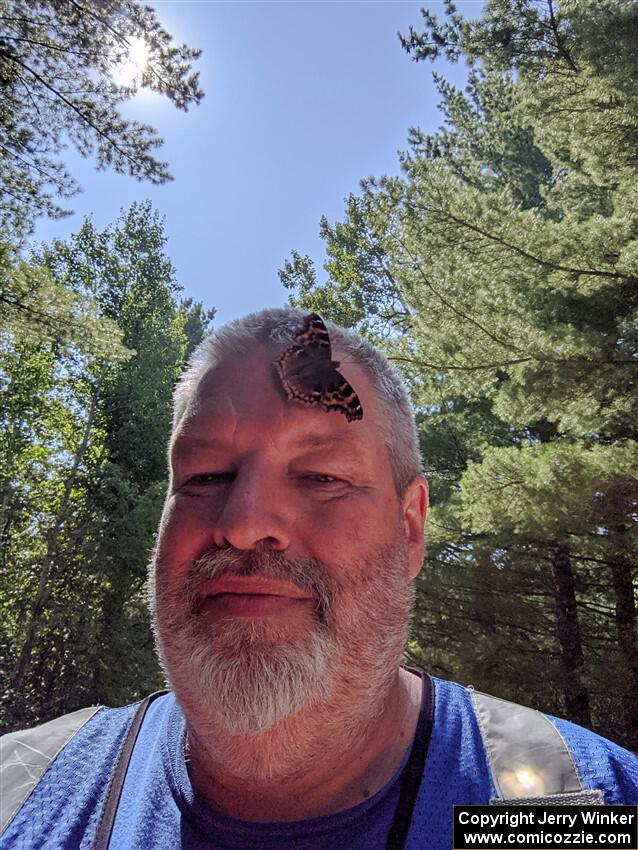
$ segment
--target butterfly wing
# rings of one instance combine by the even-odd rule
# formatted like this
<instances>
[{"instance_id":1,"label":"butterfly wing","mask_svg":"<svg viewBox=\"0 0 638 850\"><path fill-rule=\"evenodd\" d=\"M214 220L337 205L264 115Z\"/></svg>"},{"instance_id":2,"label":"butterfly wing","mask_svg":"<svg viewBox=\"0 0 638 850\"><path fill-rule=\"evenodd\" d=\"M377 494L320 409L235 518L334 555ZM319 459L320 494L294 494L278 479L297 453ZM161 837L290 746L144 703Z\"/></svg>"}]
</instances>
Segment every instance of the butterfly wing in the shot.
<instances>
[{"instance_id":1,"label":"butterfly wing","mask_svg":"<svg viewBox=\"0 0 638 850\"><path fill-rule=\"evenodd\" d=\"M349 422L363 418L363 411L361 403L356 393L350 384L340 372L334 370L333 374L336 381L326 389L318 403L327 411L331 411L335 410L344 414Z\"/></svg>"},{"instance_id":2,"label":"butterfly wing","mask_svg":"<svg viewBox=\"0 0 638 850\"><path fill-rule=\"evenodd\" d=\"M306 350L316 351L320 359L331 360L331 345L327 328L319 315L314 312L306 316L303 330L295 336L295 344L302 347Z\"/></svg>"},{"instance_id":3,"label":"butterfly wing","mask_svg":"<svg viewBox=\"0 0 638 850\"><path fill-rule=\"evenodd\" d=\"M296 335L293 344L285 350L276 363L276 367L286 394L290 399L306 405L317 404L327 411L337 411L343 413L349 421L363 418L363 411L360 401L353 388L338 370L339 363L332 360L329 334L321 317L313 313L306 317L302 331Z\"/></svg>"}]
</instances>

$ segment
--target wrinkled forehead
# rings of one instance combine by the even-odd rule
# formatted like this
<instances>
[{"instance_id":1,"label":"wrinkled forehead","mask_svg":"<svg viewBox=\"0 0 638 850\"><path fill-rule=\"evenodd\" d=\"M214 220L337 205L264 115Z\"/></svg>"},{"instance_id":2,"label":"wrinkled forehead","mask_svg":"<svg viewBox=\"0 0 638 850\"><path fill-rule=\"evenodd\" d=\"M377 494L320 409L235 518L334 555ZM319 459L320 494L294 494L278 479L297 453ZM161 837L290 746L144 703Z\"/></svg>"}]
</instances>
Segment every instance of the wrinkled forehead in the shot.
<instances>
[{"instance_id":1,"label":"wrinkled forehead","mask_svg":"<svg viewBox=\"0 0 638 850\"><path fill-rule=\"evenodd\" d=\"M338 433L353 441L371 442L382 449L386 446L386 434L383 421L384 407L372 382L365 369L359 364L340 357L341 353L337 346L331 357L339 363L338 371L355 393L363 410L363 418L351 421L334 405L329 411L316 403L304 404L289 397L285 387L285 380L277 363L291 344L267 343L255 343L243 351L227 354L204 373L187 404L184 414L176 425L173 441L197 421L207 420L211 422L230 416L235 418L238 424L276 423L280 429L304 429L319 433Z\"/></svg>"}]
</instances>

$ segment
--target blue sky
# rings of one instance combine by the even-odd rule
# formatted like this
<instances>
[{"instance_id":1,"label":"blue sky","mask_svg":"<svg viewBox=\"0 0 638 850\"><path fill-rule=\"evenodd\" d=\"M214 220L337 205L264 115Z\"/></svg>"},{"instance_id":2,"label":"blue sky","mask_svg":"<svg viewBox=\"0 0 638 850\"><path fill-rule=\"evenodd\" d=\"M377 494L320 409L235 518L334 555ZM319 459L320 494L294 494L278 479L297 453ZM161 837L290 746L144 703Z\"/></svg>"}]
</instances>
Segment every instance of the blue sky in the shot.
<instances>
[{"instance_id":1,"label":"blue sky","mask_svg":"<svg viewBox=\"0 0 638 850\"><path fill-rule=\"evenodd\" d=\"M166 141L158 156L169 161L175 181L157 188L111 172L96 173L90 160L83 160L69 149L65 158L85 191L69 201L76 214L61 221L40 221L35 234L36 241L69 236L90 212L99 228L115 220L120 208L147 197L166 218L167 250L185 294L217 308L216 325L262 307L283 304L289 296L276 275L292 248L315 259L321 281L324 250L317 231L322 213L332 221L342 218L344 197L357 189L360 178L398 172L397 150L404 149L408 128L414 124L432 130L440 123L430 63L413 63L401 47L396 33L421 24L420 6L442 12L442 3L343 1L323 2L210 2L199 0L151 0L161 22L177 40L204 49L197 64L206 96L200 105L183 114L159 97L144 92L126 107L126 114L155 126ZM437 67L453 82L463 83L466 68L442 63ZM459 10L471 17L480 15L481 0L457 3Z\"/></svg>"}]
</instances>

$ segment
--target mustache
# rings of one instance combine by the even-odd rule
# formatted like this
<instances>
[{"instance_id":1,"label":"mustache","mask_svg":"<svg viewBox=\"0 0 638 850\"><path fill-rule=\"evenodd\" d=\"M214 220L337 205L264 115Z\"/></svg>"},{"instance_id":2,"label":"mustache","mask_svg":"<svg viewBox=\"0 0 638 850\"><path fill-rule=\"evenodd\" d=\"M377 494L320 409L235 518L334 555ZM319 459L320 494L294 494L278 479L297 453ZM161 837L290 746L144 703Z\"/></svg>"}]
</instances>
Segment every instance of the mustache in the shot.
<instances>
[{"instance_id":1,"label":"mustache","mask_svg":"<svg viewBox=\"0 0 638 850\"><path fill-rule=\"evenodd\" d=\"M238 550L231 546L227 546L208 551L190 565L188 570L183 590L187 609L195 614L201 602L202 590L207 583L227 575L246 577L266 577L283 580L295 585L315 599L316 612L320 621L325 623L330 619L335 597L339 589L339 583L320 560L312 558L289 558L285 554L260 543L250 550Z\"/></svg>"}]
</instances>

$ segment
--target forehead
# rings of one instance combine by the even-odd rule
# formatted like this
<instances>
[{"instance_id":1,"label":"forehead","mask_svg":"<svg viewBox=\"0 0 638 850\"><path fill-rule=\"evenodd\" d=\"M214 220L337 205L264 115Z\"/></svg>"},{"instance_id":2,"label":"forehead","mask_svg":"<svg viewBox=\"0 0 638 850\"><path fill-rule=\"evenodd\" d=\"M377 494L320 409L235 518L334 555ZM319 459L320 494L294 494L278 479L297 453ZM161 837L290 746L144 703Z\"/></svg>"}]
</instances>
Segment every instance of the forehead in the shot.
<instances>
[{"instance_id":1,"label":"forehead","mask_svg":"<svg viewBox=\"0 0 638 850\"><path fill-rule=\"evenodd\" d=\"M355 447L361 452L372 452L389 462L385 431L381 425L382 408L373 385L360 364L342 361L339 369L358 395L364 411L363 419L350 422L339 411L326 411L318 405L305 406L288 398L274 365L286 346L257 345L244 353L228 356L204 375L176 431L173 442L180 442L180 438L193 437L198 440L213 440L231 435L234 439L262 437L271 440L276 437L282 446L291 447L302 443L307 447L326 445L331 441L336 445ZM339 350L332 355L339 360Z\"/></svg>"}]
</instances>

